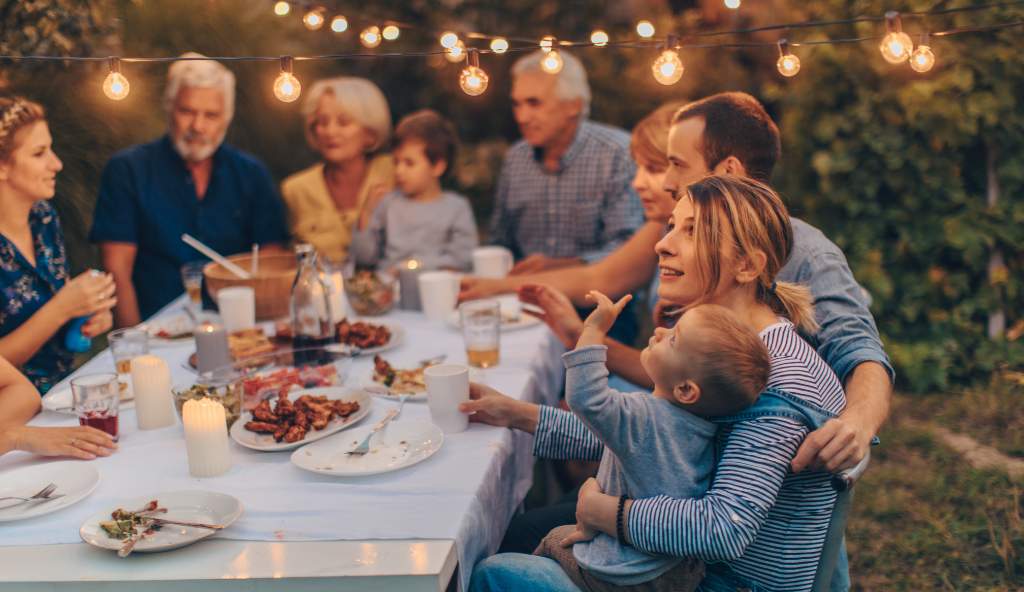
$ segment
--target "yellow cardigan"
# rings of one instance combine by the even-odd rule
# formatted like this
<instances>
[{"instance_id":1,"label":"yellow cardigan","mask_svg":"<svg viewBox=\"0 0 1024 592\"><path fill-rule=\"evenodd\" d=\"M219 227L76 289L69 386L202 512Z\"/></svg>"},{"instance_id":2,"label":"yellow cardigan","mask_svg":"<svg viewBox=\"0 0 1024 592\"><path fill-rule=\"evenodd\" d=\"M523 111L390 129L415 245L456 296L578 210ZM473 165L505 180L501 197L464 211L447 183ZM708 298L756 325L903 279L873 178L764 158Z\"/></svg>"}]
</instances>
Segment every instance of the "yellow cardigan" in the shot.
<instances>
[{"instance_id":1,"label":"yellow cardigan","mask_svg":"<svg viewBox=\"0 0 1024 592\"><path fill-rule=\"evenodd\" d=\"M366 175L358 193L356 207L342 211L338 209L330 196L324 175L324 166L322 162L289 176L282 182L281 193L289 212L289 224L294 240L312 244L320 254L335 262L342 262L347 258L350 241L360 211L368 196L378 191L391 191L394 187L394 164L390 153L375 156L368 164Z\"/></svg>"}]
</instances>

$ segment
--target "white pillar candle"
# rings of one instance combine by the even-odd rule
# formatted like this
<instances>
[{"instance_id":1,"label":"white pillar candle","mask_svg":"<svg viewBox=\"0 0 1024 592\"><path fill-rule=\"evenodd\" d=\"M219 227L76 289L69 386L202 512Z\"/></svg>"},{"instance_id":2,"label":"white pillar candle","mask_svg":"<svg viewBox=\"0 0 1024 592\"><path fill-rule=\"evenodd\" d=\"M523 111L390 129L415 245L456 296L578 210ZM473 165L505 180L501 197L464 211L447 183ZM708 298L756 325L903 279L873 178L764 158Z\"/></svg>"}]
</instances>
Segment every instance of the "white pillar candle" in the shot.
<instances>
[{"instance_id":1,"label":"white pillar candle","mask_svg":"<svg viewBox=\"0 0 1024 592\"><path fill-rule=\"evenodd\" d=\"M331 293L330 294L331 320L332 324L336 324L348 316L348 306L341 269L330 272Z\"/></svg>"},{"instance_id":2,"label":"white pillar candle","mask_svg":"<svg viewBox=\"0 0 1024 592\"><path fill-rule=\"evenodd\" d=\"M198 400L185 401L182 414L190 475L197 477L212 477L225 473L231 466L231 462L224 407L217 401L205 397Z\"/></svg>"},{"instance_id":3,"label":"white pillar candle","mask_svg":"<svg viewBox=\"0 0 1024 592\"><path fill-rule=\"evenodd\" d=\"M174 404L171 389L171 380L168 365L160 358L153 355L143 355L134 358L131 362L131 372L132 388L136 403L136 415L139 429L144 430L166 427L175 424Z\"/></svg>"}]
</instances>

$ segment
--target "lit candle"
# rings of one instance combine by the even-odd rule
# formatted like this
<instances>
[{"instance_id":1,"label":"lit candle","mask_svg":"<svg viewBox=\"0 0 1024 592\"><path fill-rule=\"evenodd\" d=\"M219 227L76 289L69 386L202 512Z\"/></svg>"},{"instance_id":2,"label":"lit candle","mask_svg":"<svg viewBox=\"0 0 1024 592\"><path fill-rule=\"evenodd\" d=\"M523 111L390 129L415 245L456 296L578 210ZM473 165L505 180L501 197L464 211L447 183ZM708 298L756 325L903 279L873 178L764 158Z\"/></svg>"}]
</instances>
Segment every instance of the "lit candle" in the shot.
<instances>
[{"instance_id":1,"label":"lit candle","mask_svg":"<svg viewBox=\"0 0 1024 592\"><path fill-rule=\"evenodd\" d=\"M404 310L421 310L421 306L419 292L418 277L421 270L421 264L418 260L413 258L403 262L398 266L399 274L400 296L399 307Z\"/></svg>"},{"instance_id":2,"label":"lit candle","mask_svg":"<svg viewBox=\"0 0 1024 592\"><path fill-rule=\"evenodd\" d=\"M331 320L332 324L336 324L348 316L348 306L347 299L344 287L343 275L340 268L330 272L330 278L331 290L330 294Z\"/></svg>"},{"instance_id":3,"label":"lit candle","mask_svg":"<svg viewBox=\"0 0 1024 592\"><path fill-rule=\"evenodd\" d=\"M200 323L194 331L197 359L197 371L202 374L230 365L232 361L228 345L227 332L222 325L207 320Z\"/></svg>"},{"instance_id":4,"label":"lit candle","mask_svg":"<svg viewBox=\"0 0 1024 592\"><path fill-rule=\"evenodd\" d=\"M136 415L139 429L144 430L166 427L175 424L174 406L171 390L171 380L169 368L161 358L153 355L142 355L131 360L131 377L136 406Z\"/></svg>"},{"instance_id":5,"label":"lit candle","mask_svg":"<svg viewBox=\"0 0 1024 592\"><path fill-rule=\"evenodd\" d=\"M213 477L224 473L230 469L231 463L224 407L217 401L205 397L201 399L186 401L183 407L182 414L190 475L197 477Z\"/></svg>"}]
</instances>

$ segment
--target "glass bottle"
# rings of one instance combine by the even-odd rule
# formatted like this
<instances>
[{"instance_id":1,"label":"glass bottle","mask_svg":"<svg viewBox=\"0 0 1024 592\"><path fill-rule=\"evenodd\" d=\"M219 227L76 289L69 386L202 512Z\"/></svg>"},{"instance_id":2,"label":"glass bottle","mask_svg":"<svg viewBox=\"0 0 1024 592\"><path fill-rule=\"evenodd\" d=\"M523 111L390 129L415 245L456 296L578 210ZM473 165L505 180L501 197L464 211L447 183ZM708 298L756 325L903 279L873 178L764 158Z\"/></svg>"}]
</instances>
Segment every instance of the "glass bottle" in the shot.
<instances>
[{"instance_id":1,"label":"glass bottle","mask_svg":"<svg viewBox=\"0 0 1024 592\"><path fill-rule=\"evenodd\" d=\"M322 350L308 349L322 347L333 341L334 330L331 318L330 287L318 263L316 250L310 244L299 244L294 248L300 265L292 288L290 310L293 333L294 365L323 363Z\"/></svg>"}]
</instances>

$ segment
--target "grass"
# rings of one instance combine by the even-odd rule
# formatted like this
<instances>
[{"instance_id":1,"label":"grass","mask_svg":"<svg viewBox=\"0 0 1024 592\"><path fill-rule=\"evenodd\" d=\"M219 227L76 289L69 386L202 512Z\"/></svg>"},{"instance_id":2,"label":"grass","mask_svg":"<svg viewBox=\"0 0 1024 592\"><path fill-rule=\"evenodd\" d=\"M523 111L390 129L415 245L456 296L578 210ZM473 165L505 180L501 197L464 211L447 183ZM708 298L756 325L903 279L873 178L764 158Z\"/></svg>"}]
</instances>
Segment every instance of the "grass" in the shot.
<instances>
[{"instance_id":1,"label":"grass","mask_svg":"<svg viewBox=\"0 0 1024 592\"><path fill-rule=\"evenodd\" d=\"M996 396L997 390L990 389L944 400L930 398L923 405L920 397L897 396L891 421L881 435L883 444L874 450L872 466L857 489L847 533L855 590L1024 590L1024 524L1022 520L1022 484L1012 482L1004 472L974 470L959 457L936 440L920 424L908 425L909 421L927 414L949 427L995 443L1002 437L1017 441L1000 449L1019 451L1021 434L1000 433L1005 424L1019 424L1024 417L1019 411L1020 396Z\"/></svg>"}]
</instances>

